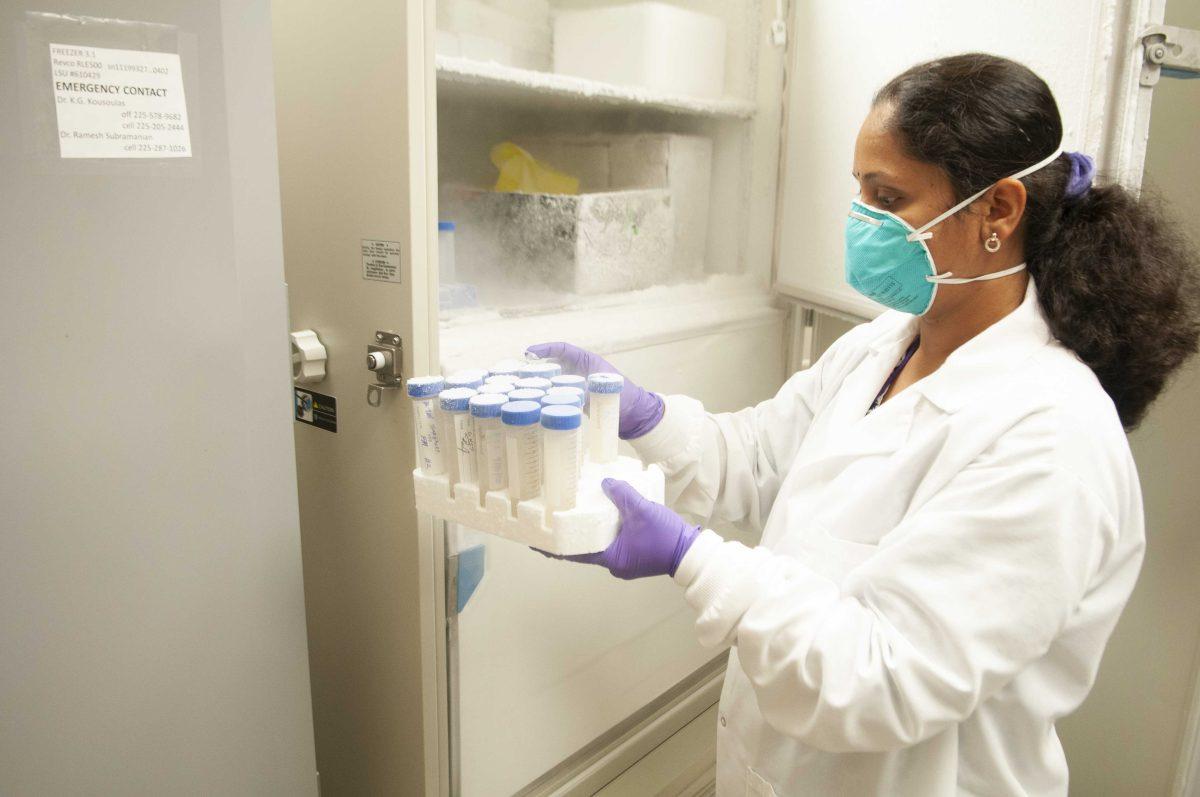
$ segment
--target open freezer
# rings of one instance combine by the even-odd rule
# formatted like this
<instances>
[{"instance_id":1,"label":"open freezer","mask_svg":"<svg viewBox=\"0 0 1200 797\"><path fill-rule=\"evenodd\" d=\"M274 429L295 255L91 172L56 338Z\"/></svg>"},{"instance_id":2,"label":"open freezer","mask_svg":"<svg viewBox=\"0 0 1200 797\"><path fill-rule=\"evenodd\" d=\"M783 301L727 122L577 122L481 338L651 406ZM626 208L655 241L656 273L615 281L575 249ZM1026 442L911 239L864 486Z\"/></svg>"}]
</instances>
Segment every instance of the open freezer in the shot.
<instances>
[{"instance_id":1,"label":"open freezer","mask_svg":"<svg viewBox=\"0 0 1200 797\"><path fill-rule=\"evenodd\" d=\"M615 4L438 0L437 52L440 297L439 352L443 373L521 355L530 344L563 339L602 354L638 384L661 393L688 392L716 410L735 410L771 396L784 380L786 314L770 296L770 264L783 54L768 35L776 10L774 3ZM693 677L725 653L699 647L681 591L666 578L621 582L603 570L546 559L523 545L448 523L450 728L452 784L465 795L507 794L569 776L581 753L614 744L613 731L655 710L656 701Z\"/></svg>"}]
</instances>

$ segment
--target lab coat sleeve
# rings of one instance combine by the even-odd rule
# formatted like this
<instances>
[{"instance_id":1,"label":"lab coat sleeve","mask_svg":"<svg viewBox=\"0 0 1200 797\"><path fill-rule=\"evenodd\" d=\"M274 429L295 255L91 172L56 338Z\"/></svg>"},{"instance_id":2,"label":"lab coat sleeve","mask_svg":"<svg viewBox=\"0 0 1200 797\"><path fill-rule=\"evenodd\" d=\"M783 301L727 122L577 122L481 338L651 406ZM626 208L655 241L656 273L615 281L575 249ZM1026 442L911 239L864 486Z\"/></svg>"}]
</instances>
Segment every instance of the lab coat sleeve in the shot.
<instances>
[{"instance_id":1,"label":"lab coat sleeve","mask_svg":"<svg viewBox=\"0 0 1200 797\"><path fill-rule=\"evenodd\" d=\"M665 397L666 411L658 426L642 437L629 441L643 461L662 466L667 478L667 503L675 510L704 521L704 525L744 522L760 530L815 414L823 387L836 381L835 374L846 371L872 325L864 324L841 337L813 366L792 376L772 399L734 413L709 414L698 400L678 395Z\"/></svg>"},{"instance_id":2,"label":"lab coat sleeve","mask_svg":"<svg viewBox=\"0 0 1200 797\"><path fill-rule=\"evenodd\" d=\"M875 554L850 572L840 587L796 558L723 540L711 531L702 532L675 574L698 615L697 634L705 645L736 644L740 665L753 685L764 720L779 732L829 752L886 751L913 745L966 718L1026 665L1045 653L1083 597L1101 554L1117 536L1116 524L1095 493L1031 442L1039 436L1011 433L956 475L886 537Z\"/></svg>"}]
</instances>

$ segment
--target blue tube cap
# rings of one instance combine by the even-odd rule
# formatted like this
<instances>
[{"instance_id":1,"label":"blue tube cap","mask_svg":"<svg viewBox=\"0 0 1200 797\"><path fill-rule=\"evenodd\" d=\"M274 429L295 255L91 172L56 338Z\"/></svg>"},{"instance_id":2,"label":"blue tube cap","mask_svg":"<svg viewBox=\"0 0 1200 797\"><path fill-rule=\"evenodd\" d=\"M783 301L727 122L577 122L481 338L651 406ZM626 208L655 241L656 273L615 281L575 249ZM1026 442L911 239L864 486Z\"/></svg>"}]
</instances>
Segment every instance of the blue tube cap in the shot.
<instances>
[{"instance_id":1,"label":"blue tube cap","mask_svg":"<svg viewBox=\"0 0 1200 797\"><path fill-rule=\"evenodd\" d=\"M438 221L438 232L450 231L454 231L456 228L455 222L451 221Z\"/></svg>"},{"instance_id":2,"label":"blue tube cap","mask_svg":"<svg viewBox=\"0 0 1200 797\"><path fill-rule=\"evenodd\" d=\"M557 394L548 394L542 397L540 401L543 407L550 406L572 406L582 408L583 404L583 400L581 395L569 393L561 393Z\"/></svg>"},{"instance_id":3,"label":"blue tube cap","mask_svg":"<svg viewBox=\"0 0 1200 797\"><path fill-rule=\"evenodd\" d=\"M469 399L469 409L472 416L482 418L497 418L501 416L501 408L509 402L506 396L493 394L477 394Z\"/></svg>"},{"instance_id":4,"label":"blue tube cap","mask_svg":"<svg viewBox=\"0 0 1200 797\"><path fill-rule=\"evenodd\" d=\"M561 374L549 378L553 386L566 386L578 388L582 390L586 390L587 380L584 376L570 374Z\"/></svg>"},{"instance_id":5,"label":"blue tube cap","mask_svg":"<svg viewBox=\"0 0 1200 797\"><path fill-rule=\"evenodd\" d=\"M511 401L531 401L537 403L546 394L545 391L529 388L517 388L508 393L509 397Z\"/></svg>"},{"instance_id":6,"label":"blue tube cap","mask_svg":"<svg viewBox=\"0 0 1200 797\"><path fill-rule=\"evenodd\" d=\"M541 413L541 407L537 402L517 400L505 403L501 409L502 422L507 425L518 426L529 426L537 423Z\"/></svg>"},{"instance_id":7,"label":"blue tube cap","mask_svg":"<svg viewBox=\"0 0 1200 797\"><path fill-rule=\"evenodd\" d=\"M619 393L623 390L624 379L620 374L599 372L589 375L588 380L588 389L589 393L608 394Z\"/></svg>"},{"instance_id":8,"label":"blue tube cap","mask_svg":"<svg viewBox=\"0 0 1200 797\"><path fill-rule=\"evenodd\" d=\"M426 376L422 377L415 377L408 379L406 385L408 395L413 398L427 398L436 396L445 388L445 381L443 377L439 376Z\"/></svg>"},{"instance_id":9,"label":"blue tube cap","mask_svg":"<svg viewBox=\"0 0 1200 797\"><path fill-rule=\"evenodd\" d=\"M458 387L442 390L439 396L441 410L448 412L466 412L469 406L469 402L471 398L477 395L476 391L470 388Z\"/></svg>"},{"instance_id":10,"label":"blue tube cap","mask_svg":"<svg viewBox=\"0 0 1200 797\"><path fill-rule=\"evenodd\" d=\"M447 387L466 387L474 389L481 387L487 374L487 371L473 370L464 370L453 373L446 377L446 383Z\"/></svg>"},{"instance_id":11,"label":"blue tube cap","mask_svg":"<svg viewBox=\"0 0 1200 797\"><path fill-rule=\"evenodd\" d=\"M535 377L550 378L562 374L562 369L560 365L556 363L542 361L538 362L527 363L519 369L519 374L522 378L531 377Z\"/></svg>"},{"instance_id":12,"label":"blue tube cap","mask_svg":"<svg viewBox=\"0 0 1200 797\"><path fill-rule=\"evenodd\" d=\"M543 408L541 414L541 424L544 428L552 430L571 430L580 428L582 418L582 412L577 406L563 406L551 405Z\"/></svg>"},{"instance_id":13,"label":"blue tube cap","mask_svg":"<svg viewBox=\"0 0 1200 797\"><path fill-rule=\"evenodd\" d=\"M479 393L506 395L514 390L512 384L502 383L486 383L477 389Z\"/></svg>"},{"instance_id":14,"label":"blue tube cap","mask_svg":"<svg viewBox=\"0 0 1200 797\"><path fill-rule=\"evenodd\" d=\"M522 377L515 382L516 388L521 388L536 389L544 391L548 390L553 385L549 379L542 377Z\"/></svg>"},{"instance_id":15,"label":"blue tube cap","mask_svg":"<svg viewBox=\"0 0 1200 797\"><path fill-rule=\"evenodd\" d=\"M489 374L494 375L507 375L518 376L520 369L524 367L526 363L523 360L510 359L506 360L502 360L492 365L489 370Z\"/></svg>"}]
</instances>

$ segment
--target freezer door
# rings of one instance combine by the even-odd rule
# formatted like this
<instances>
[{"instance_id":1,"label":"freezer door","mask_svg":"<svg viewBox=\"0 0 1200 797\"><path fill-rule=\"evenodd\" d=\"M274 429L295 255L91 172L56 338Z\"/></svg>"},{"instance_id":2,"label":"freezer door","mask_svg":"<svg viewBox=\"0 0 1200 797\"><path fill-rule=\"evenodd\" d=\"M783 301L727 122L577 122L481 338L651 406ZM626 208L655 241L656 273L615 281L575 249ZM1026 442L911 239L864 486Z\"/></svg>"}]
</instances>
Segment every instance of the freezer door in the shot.
<instances>
[{"instance_id":1,"label":"freezer door","mask_svg":"<svg viewBox=\"0 0 1200 797\"><path fill-rule=\"evenodd\" d=\"M432 72L433 2L288 0L273 4L275 91L285 262L292 330L314 329L328 352L324 379L305 390L327 410L324 423L298 422L294 426L317 759L324 794L416 795L442 792L444 699L438 671L443 629L437 607L441 561L441 535L434 537L432 521L417 517L413 493L414 415L398 379L437 371L436 362L436 287L436 193L426 180L436 167ZM368 354L390 355L390 367L369 367Z\"/></svg>"},{"instance_id":2,"label":"freezer door","mask_svg":"<svg viewBox=\"0 0 1200 797\"><path fill-rule=\"evenodd\" d=\"M297 506L273 102L269 2L104 1L62 2L0 3L0 338L3 342L0 487L0 794L317 794Z\"/></svg>"},{"instance_id":3,"label":"freezer door","mask_svg":"<svg viewBox=\"0 0 1200 797\"><path fill-rule=\"evenodd\" d=\"M794 3L785 100L787 108L777 233L776 288L782 293L811 304L870 318L883 310L846 286L843 275L844 216L856 187L850 175L855 137L874 93L886 81L914 63L949 54L977 51L999 54L1027 64L1047 80L1056 97L1064 120L1065 149L1085 152L1096 157L1098 170L1134 187L1140 183L1147 136L1151 89L1138 86L1143 55L1138 33L1147 26L1161 22L1165 0L1062 0L1052 3L1023 0L999 4L970 0L920 0L893 4L882 0L848 0L836 3Z\"/></svg>"}]
</instances>

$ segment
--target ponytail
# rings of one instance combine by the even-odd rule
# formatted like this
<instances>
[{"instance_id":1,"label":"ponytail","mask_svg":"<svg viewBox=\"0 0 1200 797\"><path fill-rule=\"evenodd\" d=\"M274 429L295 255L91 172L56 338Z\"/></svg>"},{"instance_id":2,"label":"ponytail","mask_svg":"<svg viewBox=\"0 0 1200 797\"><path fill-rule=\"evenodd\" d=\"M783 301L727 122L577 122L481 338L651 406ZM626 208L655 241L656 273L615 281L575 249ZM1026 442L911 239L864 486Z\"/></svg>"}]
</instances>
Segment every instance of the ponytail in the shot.
<instances>
[{"instance_id":1,"label":"ponytail","mask_svg":"<svg viewBox=\"0 0 1200 797\"><path fill-rule=\"evenodd\" d=\"M1132 194L1120 185L1080 186L1078 169L1071 156L1063 155L1046 167L1022 179L1028 193L1023 221L1026 262L1052 334L1093 370L1128 430L1138 425L1170 375L1196 351L1200 335L1200 285L1194 248L1166 218L1158 202ZM1050 88L1030 69L1010 60L986 54L965 54L913 66L880 89L874 101L893 105L892 124L911 156L939 167L946 173L960 200L1037 161L1060 145L1062 122Z\"/></svg>"},{"instance_id":2,"label":"ponytail","mask_svg":"<svg viewBox=\"0 0 1200 797\"><path fill-rule=\"evenodd\" d=\"M1091 368L1114 403L1124 427L1135 428L1170 376L1196 350L1200 332L1200 287L1192 249L1175 227L1168 222L1156 201L1135 197L1120 185L1098 186L1044 214L1028 216L1026 246L1029 271L1035 280L1039 300L1053 334Z\"/></svg>"}]
</instances>

